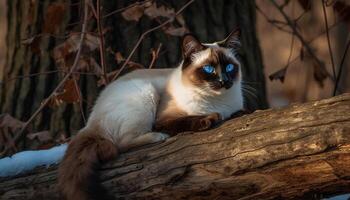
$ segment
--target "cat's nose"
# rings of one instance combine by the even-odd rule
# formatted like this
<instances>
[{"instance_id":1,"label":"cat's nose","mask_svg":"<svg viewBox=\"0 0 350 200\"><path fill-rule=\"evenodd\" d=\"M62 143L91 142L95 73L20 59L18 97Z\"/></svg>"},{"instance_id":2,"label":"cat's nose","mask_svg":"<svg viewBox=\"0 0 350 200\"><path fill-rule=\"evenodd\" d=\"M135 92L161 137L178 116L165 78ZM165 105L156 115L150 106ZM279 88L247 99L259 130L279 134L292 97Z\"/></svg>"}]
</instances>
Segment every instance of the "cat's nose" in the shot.
<instances>
[{"instance_id":1,"label":"cat's nose","mask_svg":"<svg viewBox=\"0 0 350 200\"><path fill-rule=\"evenodd\" d=\"M231 81L225 81L223 87L225 87L227 89L231 88L233 84L233 82Z\"/></svg>"},{"instance_id":2,"label":"cat's nose","mask_svg":"<svg viewBox=\"0 0 350 200\"><path fill-rule=\"evenodd\" d=\"M227 89L228 89L233 85L232 81L229 81L225 80L227 81L221 80L219 82L221 87L223 87Z\"/></svg>"}]
</instances>

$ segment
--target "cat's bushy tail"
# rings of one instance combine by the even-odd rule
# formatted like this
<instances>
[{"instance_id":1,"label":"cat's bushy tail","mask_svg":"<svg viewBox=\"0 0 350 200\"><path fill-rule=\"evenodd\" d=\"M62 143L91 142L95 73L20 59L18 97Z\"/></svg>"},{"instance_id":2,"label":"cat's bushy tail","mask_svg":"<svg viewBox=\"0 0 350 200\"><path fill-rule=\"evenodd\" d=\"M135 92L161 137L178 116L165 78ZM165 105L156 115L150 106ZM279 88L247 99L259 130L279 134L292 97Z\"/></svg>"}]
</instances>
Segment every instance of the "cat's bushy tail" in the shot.
<instances>
[{"instance_id":1,"label":"cat's bushy tail","mask_svg":"<svg viewBox=\"0 0 350 200\"><path fill-rule=\"evenodd\" d=\"M63 159L59 167L58 178L58 187L63 196L68 200L102 200L111 199L103 187L99 184L99 180L97 172L100 164L117 156L118 152L116 146L109 140L100 135L97 131L87 130L89 129L83 129L70 143Z\"/></svg>"}]
</instances>

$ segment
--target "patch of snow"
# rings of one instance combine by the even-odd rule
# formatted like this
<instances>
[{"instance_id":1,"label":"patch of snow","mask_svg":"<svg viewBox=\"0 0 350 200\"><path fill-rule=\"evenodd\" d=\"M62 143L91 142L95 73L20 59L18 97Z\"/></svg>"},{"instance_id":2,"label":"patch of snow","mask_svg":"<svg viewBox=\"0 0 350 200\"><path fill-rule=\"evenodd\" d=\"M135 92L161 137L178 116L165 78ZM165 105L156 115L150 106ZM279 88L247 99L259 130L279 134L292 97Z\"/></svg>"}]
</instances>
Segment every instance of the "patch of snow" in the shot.
<instances>
[{"instance_id":1,"label":"patch of snow","mask_svg":"<svg viewBox=\"0 0 350 200\"><path fill-rule=\"evenodd\" d=\"M63 157L67 147L67 144L62 144L62 145L54 147L50 149L45 150L25 151L20 152L15 154L10 157L7 157L0 159L0 177L5 177L17 175L33 169L40 166L49 166L53 164L59 163Z\"/></svg>"},{"instance_id":2,"label":"patch of snow","mask_svg":"<svg viewBox=\"0 0 350 200\"><path fill-rule=\"evenodd\" d=\"M338 195L333 197L327 198L322 199L324 200L346 200L350 199L350 193L348 194Z\"/></svg>"}]
</instances>

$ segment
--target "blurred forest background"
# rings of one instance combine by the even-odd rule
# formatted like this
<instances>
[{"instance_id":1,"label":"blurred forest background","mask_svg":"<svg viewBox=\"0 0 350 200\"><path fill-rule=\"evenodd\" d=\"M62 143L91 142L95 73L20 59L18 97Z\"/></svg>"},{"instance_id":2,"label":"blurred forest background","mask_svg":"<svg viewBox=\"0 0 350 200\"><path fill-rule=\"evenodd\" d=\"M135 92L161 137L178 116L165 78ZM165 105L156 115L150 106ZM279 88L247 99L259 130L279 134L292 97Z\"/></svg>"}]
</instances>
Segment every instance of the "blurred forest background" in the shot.
<instances>
[{"instance_id":1,"label":"blurred forest background","mask_svg":"<svg viewBox=\"0 0 350 200\"><path fill-rule=\"evenodd\" d=\"M244 66L244 73L246 88L247 106L252 110L284 106L297 102L303 102L331 97L335 94L335 84L339 78L336 94L350 92L349 67L349 59L346 54L349 43L350 13L350 2L343 0L294 0L250 0L246 1L234 0L194 0L118 1L90 0L86 37L77 65L77 69L69 74L78 51L83 19L83 0L62 1L35 0L29 1L14 0L10 1L0 0L0 113L2 113L0 120L0 139L2 156L26 148L44 148L63 142L83 126L95 99L102 88L120 74L139 68L166 67L174 67L179 63L181 56L179 44L182 35L187 32L193 32L204 42L214 42L222 39L238 25L242 31L242 44L241 61ZM158 26L157 30L149 30ZM21 145L16 144L21 140Z\"/></svg>"}]
</instances>

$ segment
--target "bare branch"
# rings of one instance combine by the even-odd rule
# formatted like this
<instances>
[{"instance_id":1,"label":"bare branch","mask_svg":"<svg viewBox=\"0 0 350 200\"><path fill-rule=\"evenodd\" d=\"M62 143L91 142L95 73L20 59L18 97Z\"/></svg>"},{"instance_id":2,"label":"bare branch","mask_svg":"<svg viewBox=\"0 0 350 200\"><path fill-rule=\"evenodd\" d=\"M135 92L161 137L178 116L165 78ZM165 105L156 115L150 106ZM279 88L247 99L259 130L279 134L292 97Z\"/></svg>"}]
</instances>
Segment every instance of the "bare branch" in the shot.
<instances>
[{"instance_id":1,"label":"bare branch","mask_svg":"<svg viewBox=\"0 0 350 200\"><path fill-rule=\"evenodd\" d=\"M293 33L291 31L286 29L280 25L281 23L281 22L277 20L273 20L269 18L265 12L263 12L263 11L260 7L256 5L256 10L264 17L267 22L271 24L275 27L281 31L291 34ZM284 25L287 25L285 22Z\"/></svg>"},{"instance_id":2,"label":"bare branch","mask_svg":"<svg viewBox=\"0 0 350 200\"><path fill-rule=\"evenodd\" d=\"M100 57L100 61L102 69L103 74L102 75L102 76L104 80L105 85L107 85L109 81L107 76L106 69L105 54L104 37L101 24L101 9L100 0L97 0L96 11L96 16L98 31L100 39L99 47Z\"/></svg>"},{"instance_id":3,"label":"bare branch","mask_svg":"<svg viewBox=\"0 0 350 200\"><path fill-rule=\"evenodd\" d=\"M83 105L83 100L81 91L79 87L76 79L74 79L74 85L76 92L77 90L79 101L79 105L82 118L84 122L85 125L86 123L86 119L84 114Z\"/></svg>"},{"instance_id":4,"label":"bare branch","mask_svg":"<svg viewBox=\"0 0 350 200\"><path fill-rule=\"evenodd\" d=\"M347 55L348 50L350 46L350 40L348 40L344 53L342 57L341 63L339 69L338 74L337 74L334 88L333 92L333 96L337 95L336 94L336 92L338 88L338 86L342 72L343 67L346 59L345 59Z\"/></svg>"},{"instance_id":5,"label":"bare branch","mask_svg":"<svg viewBox=\"0 0 350 200\"><path fill-rule=\"evenodd\" d=\"M325 68L324 64L323 63L316 55L309 45L302 36L297 29L295 25L292 21L283 10L277 3L275 0L270 0L270 1L277 9L282 15L292 30L293 32L305 48L309 54L315 61L317 64L317 68L318 66L321 71L321 72L328 76L330 79L334 81L334 79Z\"/></svg>"},{"instance_id":6,"label":"bare branch","mask_svg":"<svg viewBox=\"0 0 350 200\"><path fill-rule=\"evenodd\" d=\"M323 0L322 3L324 17L325 23L326 33L328 45L329 53L331 58L332 68L333 76L335 80L336 78L336 76L335 67L333 54L331 46L329 33L328 22L326 10L325 5L326 4L325 0Z\"/></svg>"},{"instance_id":7,"label":"bare branch","mask_svg":"<svg viewBox=\"0 0 350 200\"><path fill-rule=\"evenodd\" d=\"M155 62L158 58L160 50L162 46L162 43L160 43L157 49L158 50L152 50L152 58L151 62L149 66L149 68L150 70L153 66Z\"/></svg>"},{"instance_id":8,"label":"bare branch","mask_svg":"<svg viewBox=\"0 0 350 200\"><path fill-rule=\"evenodd\" d=\"M293 33L291 40L291 44L290 51L287 62L286 67L287 69L290 65L290 63L294 48L294 43L295 39L294 35L295 36Z\"/></svg>"},{"instance_id":9,"label":"bare branch","mask_svg":"<svg viewBox=\"0 0 350 200\"><path fill-rule=\"evenodd\" d=\"M137 42L129 55L126 60L123 64L120 69L115 75L112 80L112 81L116 79L127 65L133 55L138 47L141 43L145 36L152 32L157 30L170 23L174 20L175 16L179 15L180 13L192 3L196 0L191 0L188 2L183 6L175 13L174 17L167 20L161 24L155 27L148 30L142 34Z\"/></svg>"},{"instance_id":10,"label":"bare branch","mask_svg":"<svg viewBox=\"0 0 350 200\"><path fill-rule=\"evenodd\" d=\"M133 7L137 5L143 5L144 3L152 1L153 0L147 0L140 2L136 2L126 7L118 9L107 14L102 17L102 19L106 18L110 16L121 12L129 8Z\"/></svg>"}]
</instances>

